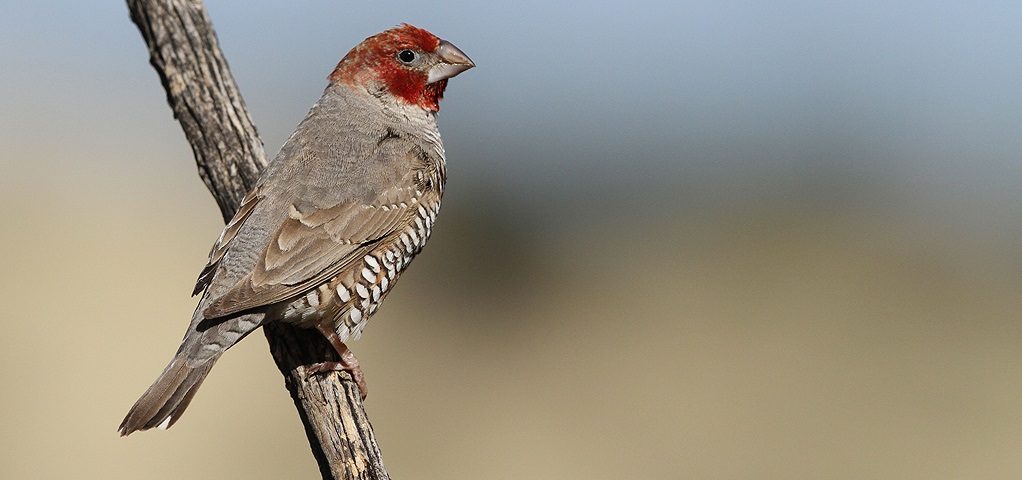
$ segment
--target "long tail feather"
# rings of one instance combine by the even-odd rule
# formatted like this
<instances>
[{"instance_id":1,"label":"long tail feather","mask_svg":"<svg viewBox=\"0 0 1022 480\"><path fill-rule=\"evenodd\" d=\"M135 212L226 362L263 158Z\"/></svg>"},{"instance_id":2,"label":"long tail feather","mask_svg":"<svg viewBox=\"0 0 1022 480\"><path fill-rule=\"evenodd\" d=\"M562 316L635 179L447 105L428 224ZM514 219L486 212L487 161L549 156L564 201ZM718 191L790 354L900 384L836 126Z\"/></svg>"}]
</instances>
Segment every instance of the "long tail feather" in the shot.
<instances>
[{"instance_id":1,"label":"long tail feather","mask_svg":"<svg viewBox=\"0 0 1022 480\"><path fill-rule=\"evenodd\" d=\"M157 427L165 429L174 424L181 416L201 384L210 371L218 356L212 358L196 366L189 366L188 361L178 355L157 379L136 402L119 426L120 435L124 436L139 430L145 430Z\"/></svg>"}]
</instances>

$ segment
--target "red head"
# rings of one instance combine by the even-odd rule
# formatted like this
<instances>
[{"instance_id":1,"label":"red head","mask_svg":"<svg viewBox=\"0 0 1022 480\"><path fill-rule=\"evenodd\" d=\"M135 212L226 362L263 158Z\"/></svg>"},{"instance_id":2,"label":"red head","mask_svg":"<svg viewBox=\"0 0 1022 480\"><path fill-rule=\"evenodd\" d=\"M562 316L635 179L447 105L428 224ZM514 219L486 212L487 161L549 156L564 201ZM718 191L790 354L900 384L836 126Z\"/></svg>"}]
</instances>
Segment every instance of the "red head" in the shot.
<instances>
[{"instance_id":1,"label":"red head","mask_svg":"<svg viewBox=\"0 0 1022 480\"><path fill-rule=\"evenodd\" d=\"M473 62L456 47L427 31L408 24L404 24L368 38L355 47L343 58L328 78L333 83L341 83L354 86L371 86L375 84L386 89L396 100L432 111L437 111L448 79L474 66Z\"/></svg>"}]
</instances>

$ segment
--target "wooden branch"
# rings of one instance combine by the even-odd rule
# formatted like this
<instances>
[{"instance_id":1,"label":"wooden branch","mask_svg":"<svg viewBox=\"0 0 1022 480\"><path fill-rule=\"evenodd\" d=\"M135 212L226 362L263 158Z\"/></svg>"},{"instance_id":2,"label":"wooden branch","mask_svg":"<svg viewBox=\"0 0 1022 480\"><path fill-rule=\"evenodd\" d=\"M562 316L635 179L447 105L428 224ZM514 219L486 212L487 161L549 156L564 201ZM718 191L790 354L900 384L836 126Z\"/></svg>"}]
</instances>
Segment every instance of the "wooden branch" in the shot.
<instances>
[{"instance_id":1,"label":"wooden branch","mask_svg":"<svg viewBox=\"0 0 1022 480\"><path fill-rule=\"evenodd\" d=\"M200 176L217 201L225 221L231 218L248 190L254 185L267 162L263 146L221 51L211 22L201 0L127 0L131 18L138 27L149 49L151 63L159 75L175 117L179 121L192 148ZM305 428L312 450L324 479L389 479L356 385L346 371L308 377L303 366L319 362L338 360L334 351L318 332L294 328L286 325L271 325L264 328L274 359L282 374Z\"/></svg>"}]
</instances>

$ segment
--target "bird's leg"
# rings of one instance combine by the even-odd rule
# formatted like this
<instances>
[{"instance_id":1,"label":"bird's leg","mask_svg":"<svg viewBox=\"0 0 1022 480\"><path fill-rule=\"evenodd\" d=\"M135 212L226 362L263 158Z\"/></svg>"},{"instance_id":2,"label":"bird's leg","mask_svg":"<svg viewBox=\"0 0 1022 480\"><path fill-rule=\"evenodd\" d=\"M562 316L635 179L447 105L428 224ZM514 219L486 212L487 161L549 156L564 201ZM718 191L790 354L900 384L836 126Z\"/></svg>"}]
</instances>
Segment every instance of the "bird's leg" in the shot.
<instances>
[{"instance_id":1,"label":"bird's leg","mask_svg":"<svg viewBox=\"0 0 1022 480\"><path fill-rule=\"evenodd\" d=\"M330 322L317 323L316 327L324 336L333 347L340 357L340 361L334 362L333 361L317 363L309 366L306 371L309 376L334 371L348 371L359 388L360 394L363 401L367 396L367 388L364 376L357 359L353 353L337 335L335 330Z\"/></svg>"}]
</instances>

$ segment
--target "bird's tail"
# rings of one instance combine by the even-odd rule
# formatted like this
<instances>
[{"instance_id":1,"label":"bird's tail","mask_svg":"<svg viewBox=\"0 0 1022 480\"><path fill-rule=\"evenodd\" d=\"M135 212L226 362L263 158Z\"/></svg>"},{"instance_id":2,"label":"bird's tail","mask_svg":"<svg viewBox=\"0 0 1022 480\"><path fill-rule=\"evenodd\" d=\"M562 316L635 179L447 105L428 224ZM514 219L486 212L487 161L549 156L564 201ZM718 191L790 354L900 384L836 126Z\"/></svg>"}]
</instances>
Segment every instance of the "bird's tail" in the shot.
<instances>
[{"instance_id":1,"label":"bird's tail","mask_svg":"<svg viewBox=\"0 0 1022 480\"><path fill-rule=\"evenodd\" d=\"M145 430L157 427L165 430L175 423L181 416L219 356L218 354L199 364L191 364L185 356L178 354L157 379L135 403L119 426L120 435L124 436L139 430Z\"/></svg>"},{"instance_id":2,"label":"bird's tail","mask_svg":"<svg viewBox=\"0 0 1022 480\"><path fill-rule=\"evenodd\" d=\"M263 313L242 315L208 324L202 314L206 301L204 297L195 312L191 323L174 358L155 381L136 402L129 411L118 429L122 436L156 427L163 429L169 428L179 419L219 357L228 349L260 326L264 317Z\"/></svg>"}]
</instances>

